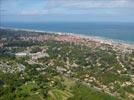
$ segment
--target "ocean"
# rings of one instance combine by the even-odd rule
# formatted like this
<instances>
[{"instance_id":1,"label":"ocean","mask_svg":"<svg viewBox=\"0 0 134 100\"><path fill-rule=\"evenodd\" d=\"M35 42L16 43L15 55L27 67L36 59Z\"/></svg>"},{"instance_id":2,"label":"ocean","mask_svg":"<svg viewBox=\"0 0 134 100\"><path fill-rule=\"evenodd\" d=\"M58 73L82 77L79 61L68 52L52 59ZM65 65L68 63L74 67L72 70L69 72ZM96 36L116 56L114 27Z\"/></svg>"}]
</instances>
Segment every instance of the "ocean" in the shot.
<instances>
[{"instance_id":1,"label":"ocean","mask_svg":"<svg viewBox=\"0 0 134 100\"><path fill-rule=\"evenodd\" d=\"M120 41L128 43L130 43L134 44L134 23L120 22L121 23L111 22L44 22L38 23L22 22L9 22L7 23L0 23L0 27L16 28L25 29L39 30L43 31L60 32L64 32L83 35L86 36L92 36L99 37L105 39L111 39L116 41Z\"/></svg>"}]
</instances>

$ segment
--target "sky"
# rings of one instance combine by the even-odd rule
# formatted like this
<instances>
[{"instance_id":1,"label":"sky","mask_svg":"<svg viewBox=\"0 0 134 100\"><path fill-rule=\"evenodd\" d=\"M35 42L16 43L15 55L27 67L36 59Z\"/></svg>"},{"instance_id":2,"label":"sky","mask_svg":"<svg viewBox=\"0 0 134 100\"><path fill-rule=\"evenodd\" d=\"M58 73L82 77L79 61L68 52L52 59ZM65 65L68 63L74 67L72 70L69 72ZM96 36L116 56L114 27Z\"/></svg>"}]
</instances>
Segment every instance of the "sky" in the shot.
<instances>
[{"instance_id":1,"label":"sky","mask_svg":"<svg viewBox=\"0 0 134 100\"><path fill-rule=\"evenodd\" d=\"M92 22L96 21L107 22L134 22L134 0L0 0L0 21L3 22Z\"/></svg>"}]
</instances>

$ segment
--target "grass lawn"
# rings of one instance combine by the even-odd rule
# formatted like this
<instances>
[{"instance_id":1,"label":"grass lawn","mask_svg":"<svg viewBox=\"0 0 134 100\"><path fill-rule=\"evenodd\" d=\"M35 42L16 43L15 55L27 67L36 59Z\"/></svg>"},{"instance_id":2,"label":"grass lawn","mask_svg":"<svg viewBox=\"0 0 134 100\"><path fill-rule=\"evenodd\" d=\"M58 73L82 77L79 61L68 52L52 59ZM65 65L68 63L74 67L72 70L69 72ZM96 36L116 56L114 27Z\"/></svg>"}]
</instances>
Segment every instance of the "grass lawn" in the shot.
<instances>
[{"instance_id":1,"label":"grass lawn","mask_svg":"<svg viewBox=\"0 0 134 100\"><path fill-rule=\"evenodd\" d=\"M63 83L66 85L66 89L69 90L71 90L69 89L75 85L75 81L72 80L66 77L63 77L64 81Z\"/></svg>"},{"instance_id":2,"label":"grass lawn","mask_svg":"<svg viewBox=\"0 0 134 100\"><path fill-rule=\"evenodd\" d=\"M48 99L49 100L68 100L66 99L73 96L70 92L56 89L54 89L49 92L50 96Z\"/></svg>"},{"instance_id":3,"label":"grass lawn","mask_svg":"<svg viewBox=\"0 0 134 100\"><path fill-rule=\"evenodd\" d=\"M40 98L40 95L37 94L30 96L24 99L27 100L43 100L41 96Z\"/></svg>"},{"instance_id":4,"label":"grass lawn","mask_svg":"<svg viewBox=\"0 0 134 100\"><path fill-rule=\"evenodd\" d=\"M69 98L68 100L118 100L118 99L109 95L102 92L100 92L93 90L88 87L81 84L78 84L73 87L73 92L74 96Z\"/></svg>"},{"instance_id":5,"label":"grass lawn","mask_svg":"<svg viewBox=\"0 0 134 100\"><path fill-rule=\"evenodd\" d=\"M17 98L22 98L25 97L25 95L28 95L28 97L31 97L34 96L34 92L30 90L34 88L37 88L38 86L35 83L29 82L27 84L25 84L19 87L16 91L16 96L17 96ZM29 96L30 95L30 96ZM27 96L26 96L27 97ZM36 97L37 97L37 96Z\"/></svg>"}]
</instances>

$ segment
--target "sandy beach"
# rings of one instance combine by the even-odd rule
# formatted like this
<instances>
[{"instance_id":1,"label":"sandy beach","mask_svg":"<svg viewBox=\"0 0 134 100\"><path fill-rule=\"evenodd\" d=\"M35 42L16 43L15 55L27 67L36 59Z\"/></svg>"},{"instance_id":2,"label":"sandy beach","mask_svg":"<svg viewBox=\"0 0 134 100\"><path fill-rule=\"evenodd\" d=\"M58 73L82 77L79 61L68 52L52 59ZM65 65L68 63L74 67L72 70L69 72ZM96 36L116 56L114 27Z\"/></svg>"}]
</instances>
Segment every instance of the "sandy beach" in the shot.
<instances>
[{"instance_id":1,"label":"sandy beach","mask_svg":"<svg viewBox=\"0 0 134 100\"><path fill-rule=\"evenodd\" d=\"M116 47L123 49L121 50L126 49L134 49L134 43L129 43L125 41L110 39L105 38L97 36L90 36L74 33L60 32L45 31L40 30L28 29L11 28L9 27L0 27L0 29L8 29L16 31L23 31L39 33L44 33L45 36L45 33L58 35L59 36L57 40L63 41L67 41L70 42L68 41L77 42L75 41L79 42L85 40L87 41L85 42L89 41L96 42L94 43L106 44L110 45L116 48L118 48Z\"/></svg>"}]
</instances>

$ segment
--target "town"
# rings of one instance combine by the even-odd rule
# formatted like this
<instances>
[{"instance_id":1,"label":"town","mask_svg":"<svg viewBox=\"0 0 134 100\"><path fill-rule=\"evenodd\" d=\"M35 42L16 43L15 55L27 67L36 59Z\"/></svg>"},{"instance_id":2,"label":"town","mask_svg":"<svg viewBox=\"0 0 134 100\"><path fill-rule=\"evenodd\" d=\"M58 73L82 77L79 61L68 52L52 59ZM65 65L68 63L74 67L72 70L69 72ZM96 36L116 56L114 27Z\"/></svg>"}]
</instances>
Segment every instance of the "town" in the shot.
<instances>
[{"instance_id":1,"label":"town","mask_svg":"<svg viewBox=\"0 0 134 100\"><path fill-rule=\"evenodd\" d=\"M0 99L3 100L65 100L89 100L90 97L93 100L134 100L134 46L129 45L125 44L117 44L110 42L98 41L88 38L81 37L72 35L62 34L58 34L43 32L28 31L24 30L2 29L1 27L0 32Z\"/></svg>"}]
</instances>

